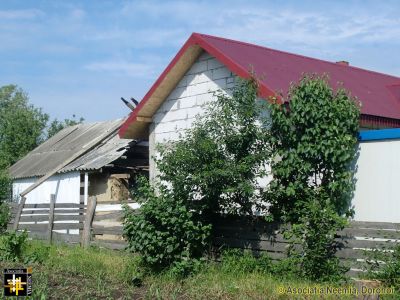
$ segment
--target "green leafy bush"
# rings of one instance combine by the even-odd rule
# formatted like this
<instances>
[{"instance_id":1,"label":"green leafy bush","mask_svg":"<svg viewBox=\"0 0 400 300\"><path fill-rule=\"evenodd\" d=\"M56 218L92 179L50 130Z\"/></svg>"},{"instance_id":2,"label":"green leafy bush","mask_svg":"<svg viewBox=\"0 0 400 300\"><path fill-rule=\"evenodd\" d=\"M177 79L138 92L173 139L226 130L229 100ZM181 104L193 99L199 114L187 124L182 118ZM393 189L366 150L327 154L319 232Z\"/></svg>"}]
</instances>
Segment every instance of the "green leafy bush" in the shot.
<instances>
[{"instance_id":1,"label":"green leafy bush","mask_svg":"<svg viewBox=\"0 0 400 300\"><path fill-rule=\"evenodd\" d=\"M345 218L340 217L330 204L322 201L315 200L308 202L298 223L292 225L292 229L285 232L286 238L292 242L289 252L290 257L299 264L299 268L295 268L291 273L297 273L297 275L315 281L327 281L338 282L345 279L344 275L348 270L348 268L340 264L340 260L335 255L337 249L341 246L339 242L334 239L337 231L343 229L347 223ZM295 247L301 245L300 249Z\"/></svg>"},{"instance_id":2,"label":"green leafy bush","mask_svg":"<svg viewBox=\"0 0 400 300\"><path fill-rule=\"evenodd\" d=\"M260 212L266 211L265 204L262 200L261 187L257 179L266 175L265 166L270 156L268 141L268 119L266 101L258 99L258 82L254 79L249 80L237 80L231 96L221 92L214 94L215 100L207 104L204 108L204 113L197 117L192 127L184 132L183 136L178 140L159 145L158 149L160 158L156 160L160 181L168 183L175 198L179 198L188 203L190 207L199 212L204 220L211 223L213 215L222 213L229 214L251 214L256 210Z\"/></svg>"},{"instance_id":3,"label":"green leafy bush","mask_svg":"<svg viewBox=\"0 0 400 300\"><path fill-rule=\"evenodd\" d=\"M345 226L347 218L353 214L350 205L355 184L354 175L354 161L357 155L357 140L359 125L359 106L356 100L345 90L339 87L335 92L331 87L326 76L306 75L298 83L291 86L287 99L287 103L283 105L276 103L270 104L271 118L271 135L270 144L276 156L271 165L273 177L264 198L271 204L268 219L274 219L287 224L286 236L292 243L290 255L298 260L300 275L313 280L337 280L344 271L335 255L338 245L335 241L335 232Z\"/></svg>"},{"instance_id":4,"label":"green leafy bush","mask_svg":"<svg viewBox=\"0 0 400 300\"><path fill-rule=\"evenodd\" d=\"M27 244L28 235L26 231L21 232L23 233L13 232L8 232L0 237L0 259L8 261L21 261L23 258L23 254Z\"/></svg>"},{"instance_id":5,"label":"green leafy bush","mask_svg":"<svg viewBox=\"0 0 400 300\"><path fill-rule=\"evenodd\" d=\"M162 188L156 193L150 185L142 182L140 185L139 192L142 198L145 199L140 208L140 213L136 213L127 206L124 207L124 234L129 244L129 249L142 255L143 263L154 270L162 270L177 263L201 257L209 242L211 226L204 224L196 218L196 214L190 211L184 201L174 198L174 196L169 190Z\"/></svg>"}]
</instances>

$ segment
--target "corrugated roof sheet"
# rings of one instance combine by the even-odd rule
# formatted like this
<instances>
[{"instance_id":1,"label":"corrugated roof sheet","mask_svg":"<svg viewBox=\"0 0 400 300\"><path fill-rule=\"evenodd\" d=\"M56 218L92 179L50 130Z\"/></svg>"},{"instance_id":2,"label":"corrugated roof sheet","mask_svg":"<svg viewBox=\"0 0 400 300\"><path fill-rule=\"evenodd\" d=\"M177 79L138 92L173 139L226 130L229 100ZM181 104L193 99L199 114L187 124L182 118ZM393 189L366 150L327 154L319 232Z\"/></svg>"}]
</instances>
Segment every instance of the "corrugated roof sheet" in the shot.
<instances>
[{"instance_id":1,"label":"corrugated roof sheet","mask_svg":"<svg viewBox=\"0 0 400 300\"><path fill-rule=\"evenodd\" d=\"M89 146L92 140L117 126L122 124L125 119L119 119L111 121L81 124L69 127L64 129L51 138L40 145L12 166L9 168L10 176L15 179L20 178L42 176L55 168L77 152ZM111 132L101 143L61 169L58 173L72 171L97 170L122 156L126 152L126 148L133 140L118 138L117 131Z\"/></svg>"}]
</instances>

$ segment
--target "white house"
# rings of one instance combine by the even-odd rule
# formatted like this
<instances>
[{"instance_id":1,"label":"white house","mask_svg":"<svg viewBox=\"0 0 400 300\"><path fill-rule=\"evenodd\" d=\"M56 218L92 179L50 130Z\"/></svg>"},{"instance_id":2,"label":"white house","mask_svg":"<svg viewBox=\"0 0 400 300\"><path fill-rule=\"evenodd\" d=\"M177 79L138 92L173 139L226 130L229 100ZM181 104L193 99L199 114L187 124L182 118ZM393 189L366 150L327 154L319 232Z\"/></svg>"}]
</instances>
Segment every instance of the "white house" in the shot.
<instances>
[{"instance_id":1,"label":"white house","mask_svg":"<svg viewBox=\"0 0 400 300\"><path fill-rule=\"evenodd\" d=\"M190 37L121 127L119 133L122 138L136 138L149 137L149 152L152 157L155 153L155 144L176 139L182 130L191 126L194 120L202 111L201 105L214 99L213 92L219 90L228 93L235 83L236 76L245 78L249 76L249 70L253 70L258 76L262 76L260 83L260 97L265 98L287 92L290 82L298 81L303 73L327 73L334 88L339 82L362 102L362 114L360 120L361 127L365 129L400 127L400 78L350 66L346 61L330 62L271 49L246 43L202 34L194 33ZM400 197L392 181L400 179L399 157L393 153L399 146L400 140L383 140L376 146L370 146L377 141L361 143L361 154L358 162L359 168L357 175L358 180L353 203L356 211L355 219L362 221L400 222ZM156 169L150 158L150 176L154 176ZM385 153L386 157L381 157L380 153ZM374 178L372 182L369 178Z\"/></svg>"}]
</instances>

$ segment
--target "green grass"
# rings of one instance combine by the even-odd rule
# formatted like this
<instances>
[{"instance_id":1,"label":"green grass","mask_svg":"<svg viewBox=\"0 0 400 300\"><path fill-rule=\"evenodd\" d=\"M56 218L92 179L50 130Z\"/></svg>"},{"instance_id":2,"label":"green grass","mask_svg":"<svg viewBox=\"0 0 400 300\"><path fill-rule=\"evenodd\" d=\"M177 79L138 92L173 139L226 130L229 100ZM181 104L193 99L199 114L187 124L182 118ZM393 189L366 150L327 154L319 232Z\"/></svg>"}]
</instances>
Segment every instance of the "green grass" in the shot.
<instances>
[{"instance_id":1,"label":"green grass","mask_svg":"<svg viewBox=\"0 0 400 300\"><path fill-rule=\"evenodd\" d=\"M36 263L22 263L0 262L0 268L33 266L33 299L189 299L311 299L310 296L287 294L279 294L278 287L307 287L317 285L313 283L293 279L289 280L278 279L261 273L236 270L231 272L217 263L207 263L196 275L180 280L167 273L159 275L149 275L144 278L143 285L135 288L130 282L133 274L138 273L138 257L123 251L113 251L105 249L93 248L86 250L79 247L73 247L64 245L48 246L39 242L30 242L27 248L25 256L27 260L36 260ZM338 297L332 295L328 297L311 297L321 299L337 299ZM351 295L340 299L355 299Z\"/></svg>"}]
</instances>

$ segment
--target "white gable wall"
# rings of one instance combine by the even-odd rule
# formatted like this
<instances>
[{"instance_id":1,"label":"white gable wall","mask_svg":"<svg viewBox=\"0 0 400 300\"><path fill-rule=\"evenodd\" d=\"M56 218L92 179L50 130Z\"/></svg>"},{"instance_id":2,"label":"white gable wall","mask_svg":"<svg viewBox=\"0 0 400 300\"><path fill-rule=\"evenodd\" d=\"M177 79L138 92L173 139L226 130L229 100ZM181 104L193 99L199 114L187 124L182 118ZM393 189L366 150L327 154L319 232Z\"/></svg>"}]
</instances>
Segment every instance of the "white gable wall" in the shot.
<instances>
[{"instance_id":1,"label":"white gable wall","mask_svg":"<svg viewBox=\"0 0 400 300\"><path fill-rule=\"evenodd\" d=\"M154 141L156 143L175 139L179 136L179 132L183 129L190 127L196 115L202 112L201 106L205 103L213 99L213 92L219 90L228 91L229 88L233 87L234 81L234 77L232 73L215 58L206 53L203 53L182 79L174 90L173 90L153 117L153 122L151 128L154 133Z\"/></svg>"},{"instance_id":2,"label":"white gable wall","mask_svg":"<svg viewBox=\"0 0 400 300\"><path fill-rule=\"evenodd\" d=\"M229 93L229 89L233 87L235 76L220 62L215 58L204 52L199 57L154 115L152 123L150 127L149 148L150 157L155 155L155 144L177 139L182 130L190 127L194 120L196 115L201 114L203 110L201 106L206 103L213 100L213 92L220 90ZM150 158L150 177L153 178L156 171L153 160Z\"/></svg>"}]
</instances>

